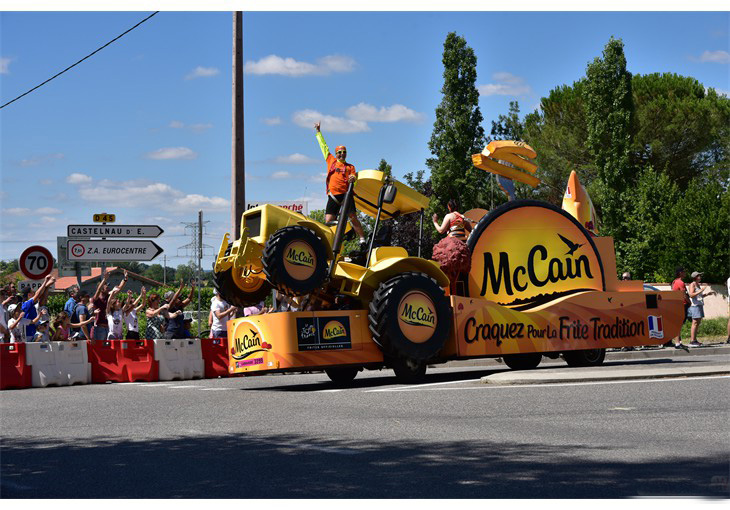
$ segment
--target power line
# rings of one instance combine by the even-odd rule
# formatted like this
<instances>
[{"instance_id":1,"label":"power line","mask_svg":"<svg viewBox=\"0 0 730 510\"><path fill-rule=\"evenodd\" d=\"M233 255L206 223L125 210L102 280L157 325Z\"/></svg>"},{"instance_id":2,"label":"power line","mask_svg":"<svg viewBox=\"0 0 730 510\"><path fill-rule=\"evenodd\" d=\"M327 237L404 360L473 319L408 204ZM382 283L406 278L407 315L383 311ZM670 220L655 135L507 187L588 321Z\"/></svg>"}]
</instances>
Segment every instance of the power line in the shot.
<instances>
[{"instance_id":1,"label":"power line","mask_svg":"<svg viewBox=\"0 0 730 510\"><path fill-rule=\"evenodd\" d=\"M10 101L0 106L0 110L5 107L37 89L84 61L111 44L136 28L158 13L160 11L156 11L129 29L83 58L50 78Z\"/></svg>"}]
</instances>

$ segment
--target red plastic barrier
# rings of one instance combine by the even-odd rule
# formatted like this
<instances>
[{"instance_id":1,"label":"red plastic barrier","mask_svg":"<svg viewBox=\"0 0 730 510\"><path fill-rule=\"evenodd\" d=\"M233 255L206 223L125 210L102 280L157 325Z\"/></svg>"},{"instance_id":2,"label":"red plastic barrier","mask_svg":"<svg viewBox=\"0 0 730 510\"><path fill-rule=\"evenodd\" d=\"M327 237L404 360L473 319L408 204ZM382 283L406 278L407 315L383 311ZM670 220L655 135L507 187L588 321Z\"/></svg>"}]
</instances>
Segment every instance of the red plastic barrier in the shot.
<instances>
[{"instance_id":1,"label":"red plastic barrier","mask_svg":"<svg viewBox=\"0 0 730 510\"><path fill-rule=\"evenodd\" d=\"M154 356L154 341L145 339L134 340L128 339L126 340L91 340L89 346L89 360L92 366L92 383L104 383L108 381L116 382L159 381L159 366Z\"/></svg>"},{"instance_id":2,"label":"red plastic barrier","mask_svg":"<svg viewBox=\"0 0 730 510\"><path fill-rule=\"evenodd\" d=\"M228 340L225 338L201 338L201 346L205 378L228 377Z\"/></svg>"},{"instance_id":3,"label":"red plastic barrier","mask_svg":"<svg viewBox=\"0 0 730 510\"><path fill-rule=\"evenodd\" d=\"M32 376L31 367L26 364L26 348L25 343L0 343L0 390L11 388L27 388L32 386Z\"/></svg>"}]
</instances>

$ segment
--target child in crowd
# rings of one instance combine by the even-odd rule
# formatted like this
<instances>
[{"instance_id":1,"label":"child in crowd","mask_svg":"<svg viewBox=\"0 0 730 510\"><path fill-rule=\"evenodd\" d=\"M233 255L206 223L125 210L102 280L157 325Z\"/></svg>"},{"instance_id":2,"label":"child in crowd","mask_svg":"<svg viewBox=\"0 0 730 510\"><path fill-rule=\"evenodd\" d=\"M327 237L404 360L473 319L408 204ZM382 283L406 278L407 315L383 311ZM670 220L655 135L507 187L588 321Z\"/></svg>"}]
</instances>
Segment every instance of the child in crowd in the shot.
<instances>
[{"instance_id":1,"label":"child in crowd","mask_svg":"<svg viewBox=\"0 0 730 510\"><path fill-rule=\"evenodd\" d=\"M9 305L8 310L10 314L10 318L8 322L8 328L11 334L11 342L24 342L27 340L26 333L26 326L31 323L35 324L41 319L38 315L32 320L25 317L25 313L22 309L20 304Z\"/></svg>"},{"instance_id":2,"label":"child in crowd","mask_svg":"<svg viewBox=\"0 0 730 510\"><path fill-rule=\"evenodd\" d=\"M33 341L38 342L50 342L51 340L49 332L49 321L46 319L41 319L37 324L36 332L33 338Z\"/></svg>"},{"instance_id":3,"label":"child in crowd","mask_svg":"<svg viewBox=\"0 0 730 510\"><path fill-rule=\"evenodd\" d=\"M132 300L132 291L127 291L127 299L122 309L123 320L127 327L126 339L140 339L137 314L141 312L145 307L146 295L146 288L143 286L139 295L136 300Z\"/></svg>"},{"instance_id":4,"label":"child in crowd","mask_svg":"<svg viewBox=\"0 0 730 510\"><path fill-rule=\"evenodd\" d=\"M107 310L107 321L109 329L107 339L123 339L123 333L122 306L120 299L113 297L108 301Z\"/></svg>"},{"instance_id":5,"label":"child in crowd","mask_svg":"<svg viewBox=\"0 0 730 510\"><path fill-rule=\"evenodd\" d=\"M84 321L77 323L71 323L71 319L66 311L62 311L57 316L53 323L53 330L52 341L65 341L70 339L71 333L71 328L79 328L94 321L94 316Z\"/></svg>"}]
</instances>

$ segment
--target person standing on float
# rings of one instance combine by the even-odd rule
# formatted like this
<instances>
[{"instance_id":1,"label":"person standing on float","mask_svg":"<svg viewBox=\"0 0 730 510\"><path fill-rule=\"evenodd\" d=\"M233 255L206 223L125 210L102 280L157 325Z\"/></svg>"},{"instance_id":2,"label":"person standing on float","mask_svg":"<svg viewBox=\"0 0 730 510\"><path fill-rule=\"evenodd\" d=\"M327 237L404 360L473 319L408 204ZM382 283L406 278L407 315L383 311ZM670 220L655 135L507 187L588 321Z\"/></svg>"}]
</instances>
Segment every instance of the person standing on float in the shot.
<instances>
[{"instance_id":1,"label":"person standing on float","mask_svg":"<svg viewBox=\"0 0 730 510\"><path fill-rule=\"evenodd\" d=\"M326 189L328 199L325 211L325 222L330 223L336 219L350 182L356 181L356 171L354 166L346 162L347 150L345 146L337 146L335 150L336 157L331 154L320 130L321 121L314 125L318 142L327 166ZM359 236L361 246L366 244L364 231L354 211L348 216L354 229Z\"/></svg>"},{"instance_id":2,"label":"person standing on float","mask_svg":"<svg viewBox=\"0 0 730 510\"><path fill-rule=\"evenodd\" d=\"M450 199L447 205L449 213L445 215L442 223L438 224L438 217L435 213L432 218L435 229L441 234L448 233L446 237L440 241L434 246L432 258L440 264L442 271L448 276L451 283L450 288L452 294L454 293L456 280L461 272L468 272L471 264L471 255L466 245L467 233L472 231L470 220L458 212L458 204L455 199Z\"/></svg>"}]
</instances>

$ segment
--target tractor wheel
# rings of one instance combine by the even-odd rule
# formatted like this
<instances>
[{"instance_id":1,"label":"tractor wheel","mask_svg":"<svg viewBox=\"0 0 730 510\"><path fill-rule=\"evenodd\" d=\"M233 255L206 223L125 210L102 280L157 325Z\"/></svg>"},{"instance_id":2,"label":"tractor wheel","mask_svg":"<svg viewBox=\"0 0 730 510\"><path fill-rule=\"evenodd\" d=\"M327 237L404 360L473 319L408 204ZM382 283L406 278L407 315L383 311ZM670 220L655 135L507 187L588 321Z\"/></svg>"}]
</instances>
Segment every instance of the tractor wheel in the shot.
<instances>
[{"instance_id":1,"label":"tractor wheel","mask_svg":"<svg viewBox=\"0 0 730 510\"><path fill-rule=\"evenodd\" d=\"M320 238L311 230L300 226L289 226L278 230L267 240L262 257L263 270L269 280L278 290L287 295L298 296L310 293L320 287L324 283L327 273L327 256L324 244Z\"/></svg>"},{"instance_id":2,"label":"tractor wheel","mask_svg":"<svg viewBox=\"0 0 730 510\"><path fill-rule=\"evenodd\" d=\"M602 365L605 359L606 350L601 348L600 348L598 349L567 351L563 353L563 358L569 367L589 367Z\"/></svg>"},{"instance_id":3,"label":"tractor wheel","mask_svg":"<svg viewBox=\"0 0 730 510\"><path fill-rule=\"evenodd\" d=\"M335 367L331 368L326 368L325 372L332 382L337 385L347 385L353 381L357 375L360 369L357 367Z\"/></svg>"},{"instance_id":4,"label":"tractor wheel","mask_svg":"<svg viewBox=\"0 0 730 510\"><path fill-rule=\"evenodd\" d=\"M239 307L245 307L255 305L266 299L271 292L272 287L263 277L247 276L243 276L243 269L230 268L231 269L214 274L214 285L219 291L222 298L230 304Z\"/></svg>"},{"instance_id":5,"label":"tractor wheel","mask_svg":"<svg viewBox=\"0 0 730 510\"><path fill-rule=\"evenodd\" d=\"M400 383L407 384L413 384L421 382L424 380L427 366L426 367L426 362L400 358L395 358L389 361L389 364L394 371L396 377Z\"/></svg>"},{"instance_id":6,"label":"tractor wheel","mask_svg":"<svg viewBox=\"0 0 730 510\"><path fill-rule=\"evenodd\" d=\"M530 370L536 368L541 361L542 357L541 353L524 353L522 354L515 354L503 355L502 358L505 364L512 370Z\"/></svg>"},{"instance_id":7,"label":"tractor wheel","mask_svg":"<svg viewBox=\"0 0 730 510\"><path fill-rule=\"evenodd\" d=\"M389 279L379 285L369 306L369 327L374 340L385 354L397 358L404 358L418 362L427 360L433 357L442 349L451 327L452 310L444 292L433 279L423 273L407 272Z\"/></svg>"}]
</instances>

